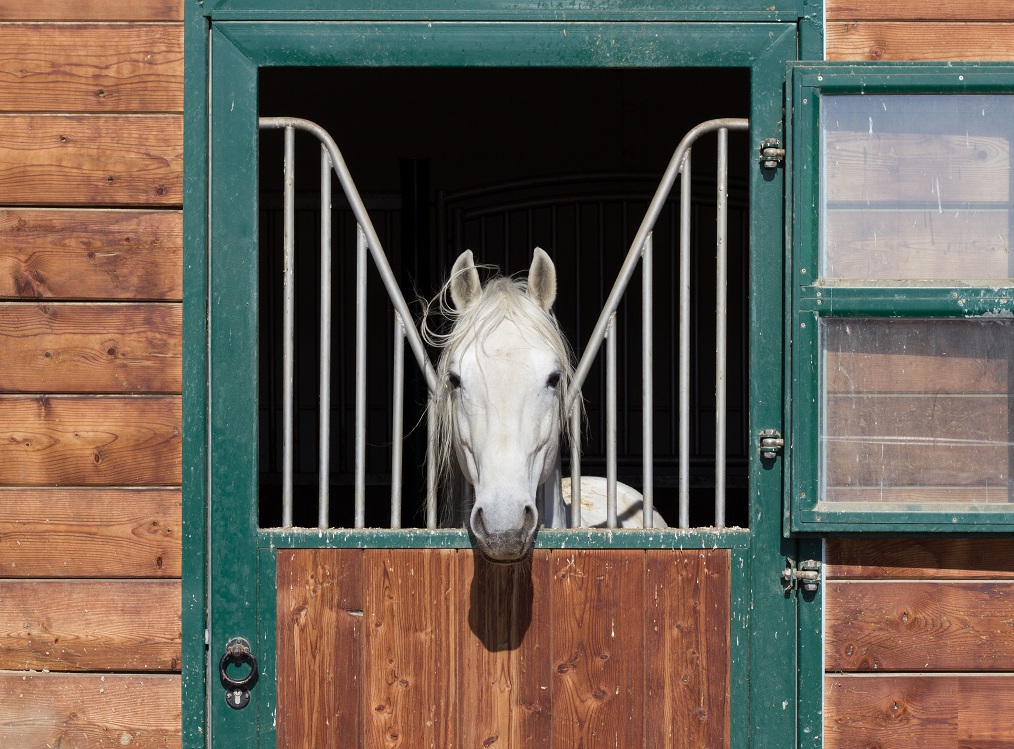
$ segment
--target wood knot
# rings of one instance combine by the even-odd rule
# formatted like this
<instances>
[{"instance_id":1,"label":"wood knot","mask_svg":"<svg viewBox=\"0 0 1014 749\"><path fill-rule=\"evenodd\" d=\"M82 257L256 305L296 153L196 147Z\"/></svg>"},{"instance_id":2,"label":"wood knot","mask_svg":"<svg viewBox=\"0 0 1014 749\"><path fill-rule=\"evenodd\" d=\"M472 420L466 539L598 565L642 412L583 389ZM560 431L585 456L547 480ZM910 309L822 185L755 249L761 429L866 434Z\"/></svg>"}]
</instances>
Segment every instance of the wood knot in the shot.
<instances>
[{"instance_id":1,"label":"wood knot","mask_svg":"<svg viewBox=\"0 0 1014 749\"><path fill-rule=\"evenodd\" d=\"M488 736L482 743L484 747L489 747L496 743L498 739L496 736Z\"/></svg>"},{"instance_id":2,"label":"wood knot","mask_svg":"<svg viewBox=\"0 0 1014 749\"><path fill-rule=\"evenodd\" d=\"M605 700L607 693L602 688L596 688L592 693L593 698L600 701Z\"/></svg>"}]
</instances>

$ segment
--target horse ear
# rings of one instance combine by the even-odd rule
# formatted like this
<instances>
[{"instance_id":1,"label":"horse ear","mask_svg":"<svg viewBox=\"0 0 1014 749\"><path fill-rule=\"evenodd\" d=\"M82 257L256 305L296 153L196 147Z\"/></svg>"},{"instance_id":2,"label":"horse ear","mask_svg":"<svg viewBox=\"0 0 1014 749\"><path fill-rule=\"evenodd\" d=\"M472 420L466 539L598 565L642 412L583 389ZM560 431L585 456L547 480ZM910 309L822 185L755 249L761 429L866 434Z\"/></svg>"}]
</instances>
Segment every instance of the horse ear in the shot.
<instances>
[{"instance_id":1,"label":"horse ear","mask_svg":"<svg viewBox=\"0 0 1014 749\"><path fill-rule=\"evenodd\" d=\"M481 290L481 284L479 276L473 261L473 255L471 250L465 250L456 261L452 269L450 284L450 291L453 304L457 310L463 311L478 298Z\"/></svg>"},{"instance_id":2,"label":"horse ear","mask_svg":"<svg viewBox=\"0 0 1014 749\"><path fill-rule=\"evenodd\" d=\"M529 270L527 288L529 297L539 305L543 310L548 312L555 301L557 290L557 281L555 265L547 253L537 246L534 250L533 262Z\"/></svg>"}]
</instances>

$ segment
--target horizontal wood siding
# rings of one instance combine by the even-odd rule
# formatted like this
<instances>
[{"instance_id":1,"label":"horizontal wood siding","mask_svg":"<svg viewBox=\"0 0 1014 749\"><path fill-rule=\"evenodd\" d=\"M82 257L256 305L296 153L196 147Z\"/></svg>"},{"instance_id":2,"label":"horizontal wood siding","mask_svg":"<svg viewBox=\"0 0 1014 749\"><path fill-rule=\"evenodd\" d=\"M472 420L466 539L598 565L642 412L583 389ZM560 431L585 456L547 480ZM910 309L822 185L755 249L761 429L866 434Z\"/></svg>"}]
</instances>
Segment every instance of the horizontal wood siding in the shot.
<instances>
[{"instance_id":1,"label":"horizontal wood siding","mask_svg":"<svg viewBox=\"0 0 1014 749\"><path fill-rule=\"evenodd\" d=\"M825 677L825 710L830 716L825 722L824 749L848 749L854 747L876 747L880 749L998 749L1011 746L1014 730L1008 716L1014 713L1014 675L997 676L957 675L920 675L899 676L834 675Z\"/></svg>"},{"instance_id":2,"label":"horizontal wood siding","mask_svg":"<svg viewBox=\"0 0 1014 749\"><path fill-rule=\"evenodd\" d=\"M56 110L86 112L181 112L183 104L183 28L177 24L133 24L125 27L106 24L56 24L40 26L36 24L0 23L0 37L5 43L0 49L0 110L50 112Z\"/></svg>"},{"instance_id":3,"label":"horizontal wood siding","mask_svg":"<svg viewBox=\"0 0 1014 749\"><path fill-rule=\"evenodd\" d=\"M95 0L0 0L0 239L0 541L0 747L132 747L177 749L181 743L180 641L181 569L181 371L183 79L183 3L179 0L142 0L118 4Z\"/></svg>"},{"instance_id":4,"label":"horizontal wood siding","mask_svg":"<svg viewBox=\"0 0 1014 749\"><path fill-rule=\"evenodd\" d=\"M0 346L10 357L0 374L0 392L41 393L105 392L110 393L180 393L182 366L181 309L176 305L42 304L0 303Z\"/></svg>"},{"instance_id":5,"label":"horizontal wood siding","mask_svg":"<svg viewBox=\"0 0 1014 749\"><path fill-rule=\"evenodd\" d=\"M730 555L728 551L536 550L529 565L492 566L468 550L279 550L278 554L278 747L324 746L340 735L344 746L482 746L502 749L542 747L728 747L730 743Z\"/></svg>"},{"instance_id":6,"label":"horizontal wood siding","mask_svg":"<svg viewBox=\"0 0 1014 749\"><path fill-rule=\"evenodd\" d=\"M73 674L0 672L0 746L12 749L86 748L177 749L181 746L181 681L179 675Z\"/></svg>"},{"instance_id":7,"label":"horizontal wood siding","mask_svg":"<svg viewBox=\"0 0 1014 749\"><path fill-rule=\"evenodd\" d=\"M826 547L824 723L825 749L868 746L890 749L905 747L999 747L1014 745L1014 722L1002 719L1014 706L1014 539L829 539Z\"/></svg>"},{"instance_id":8,"label":"horizontal wood siding","mask_svg":"<svg viewBox=\"0 0 1014 749\"><path fill-rule=\"evenodd\" d=\"M32 488L0 488L0 578L179 578L182 567L180 543L182 514L180 489Z\"/></svg>"},{"instance_id":9,"label":"horizontal wood siding","mask_svg":"<svg viewBox=\"0 0 1014 749\"><path fill-rule=\"evenodd\" d=\"M1014 6L1007 0L959 0L952 2L945 0L894 0L887 2L872 0L827 0L825 7L826 29L825 33L826 57L830 60L881 61L894 60L923 61L937 60L1002 61L1014 60Z\"/></svg>"},{"instance_id":10,"label":"horizontal wood siding","mask_svg":"<svg viewBox=\"0 0 1014 749\"><path fill-rule=\"evenodd\" d=\"M98 206L129 205L178 207L182 202L182 117L173 115L106 115L0 114L0 205L11 206L40 205Z\"/></svg>"},{"instance_id":11,"label":"horizontal wood siding","mask_svg":"<svg viewBox=\"0 0 1014 749\"><path fill-rule=\"evenodd\" d=\"M153 211L75 209L0 208L0 298L20 299L135 300L178 301L182 299L182 211Z\"/></svg>"},{"instance_id":12,"label":"horizontal wood siding","mask_svg":"<svg viewBox=\"0 0 1014 749\"><path fill-rule=\"evenodd\" d=\"M181 480L181 402L179 397L0 396L0 485L29 486L118 486L179 485Z\"/></svg>"},{"instance_id":13,"label":"horizontal wood siding","mask_svg":"<svg viewBox=\"0 0 1014 749\"><path fill-rule=\"evenodd\" d=\"M127 3L111 3L106 0L33 0L29 2L22 0L0 0L0 21L31 21L35 22L54 21L183 21L184 7L180 0L133 0Z\"/></svg>"},{"instance_id":14,"label":"horizontal wood siding","mask_svg":"<svg viewBox=\"0 0 1014 749\"><path fill-rule=\"evenodd\" d=\"M180 618L180 580L79 581L75 580L16 580L0 582L0 670L147 671L175 671L179 669L181 653Z\"/></svg>"}]
</instances>

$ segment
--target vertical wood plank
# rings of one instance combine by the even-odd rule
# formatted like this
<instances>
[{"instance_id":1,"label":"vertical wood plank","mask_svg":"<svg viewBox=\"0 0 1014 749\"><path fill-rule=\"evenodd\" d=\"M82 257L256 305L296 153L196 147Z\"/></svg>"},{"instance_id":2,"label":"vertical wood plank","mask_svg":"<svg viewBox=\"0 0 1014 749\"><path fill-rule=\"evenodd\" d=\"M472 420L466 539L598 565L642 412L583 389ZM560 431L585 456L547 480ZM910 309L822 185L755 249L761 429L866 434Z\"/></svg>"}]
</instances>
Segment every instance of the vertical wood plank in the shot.
<instances>
[{"instance_id":1,"label":"vertical wood plank","mask_svg":"<svg viewBox=\"0 0 1014 749\"><path fill-rule=\"evenodd\" d=\"M457 690L458 613L455 607L455 591L458 560L455 550L367 549L364 554L365 706L364 744L368 747L458 747L456 728L459 705ZM462 695L471 700L475 695Z\"/></svg>"},{"instance_id":2,"label":"vertical wood plank","mask_svg":"<svg viewBox=\"0 0 1014 749\"><path fill-rule=\"evenodd\" d=\"M552 556L551 596L553 733L552 746L557 749L568 747L637 747L645 745L643 731L645 553L626 550L556 550Z\"/></svg>"},{"instance_id":3,"label":"vertical wood plank","mask_svg":"<svg viewBox=\"0 0 1014 749\"><path fill-rule=\"evenodd\" d=\"M291 749L362 746L362 569L363 551L356 549L298 549L278 551L277 567L278 615L277 689L278 693L277 742L278 749Z\"/></svg>"},{"instance_id":4,"label":"vertical wood plank","mask_svg":"<svg viewBox=\"0 0 1014 749\"><path fill-rule=\"evenodd\" d=\"M467 626L461 626L460 692L463 696L459 718L459 745L463 747L495 747L499 749L549 749L551 736L549 583L550 571L550 551L538 548L532 553L531 564L505 565L492 564L475 552L459 552L458 617L464 621L467 612Z\"/></svg>"},{"instance_id":5,"label":"vertical wood plank","mask_svg":"<svg viewBox=\"0 0 1014 749\"><path fill-rule=\"evenodd\" d=\"M661 748L694 747L721 749L730 745L730 633L731 597L730 553L727 549L674 551L652 550L647 552L645 605L647 609L645 682L646 746Z\"/></svg>"}]
</instances>

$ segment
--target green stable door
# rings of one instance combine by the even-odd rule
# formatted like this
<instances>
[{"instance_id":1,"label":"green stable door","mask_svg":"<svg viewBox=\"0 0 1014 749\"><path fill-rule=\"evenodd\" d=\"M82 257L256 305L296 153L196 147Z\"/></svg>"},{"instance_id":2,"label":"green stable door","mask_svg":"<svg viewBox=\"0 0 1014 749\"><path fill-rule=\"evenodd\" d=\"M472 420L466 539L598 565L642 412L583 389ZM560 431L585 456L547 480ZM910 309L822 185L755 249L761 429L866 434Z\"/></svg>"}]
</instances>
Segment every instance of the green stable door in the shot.
<instances>
[{"instance_id":1,"label":"green stable door","mask_svg":"<svg viewBox=\"0 0 1014 749\"><path fill-rule=\"evenodd\" d=\"M706 9L566 13L469 8L431 15L398 6L371 12L220 6L189 16L187 343L187 516L191 569L184 597L186 746L643 746L786 747L821 744L820 701L796 695L820 667L820 596L786 587L783 574L803 559L820 559L819 543L786 537L784 458L773 441L785 432L786 174L777 152L787 136L783 113L786 65L799 55L800 9L753 9L745 2L719 12ZM425 530L424 510L407 505L402 530L383 530L368 509L362 530L338 508L323 529L300 513L316 502L317 488L300 483L302 452L296 456L295 522L280 519L274 389L284 373L276 341L279 287L267 278L282 266L267 246L290 231L280 220L282 163L267 155L282 139L258 129L264 116L309 117L327 129L344 155L407 296L434 289L457 252L439 205L419 204L436 222L410 237L406 197L412 179L450 182L471 170L471 182L587 170L601 141L623 141L606 167L635 163L658 142L665 146L650 179L657 180L687 128L717 116L749 118L749 131L731 140L729 172L742 201L730 262L741 269L736 303L742 308L742 400L740 472L729 493L735 510L727 527L716 528L707 514L695 527L651 530L539 530L530 563L504 567L482 561L464 529ZM502 266L547 239L503 230ZM294 149L316 190L321 146L312 138ZM294 230L314 232L319 216L297 190ZM336 371L355 355L341 333L338 311L330 350ZM369 509L387 500L378 471L369 466L365 481ZM667 390L676 370L657 364L673 352L656 350L655 388ZM318 258L297 239L297 265L313 276ZM348 440L354 426L340 414L332 426L335 441ZM655 282L656 305L668 309L676 290ZM656 241L654 264L672 263L673 249ZM579 354L598 309L571 340ZM577 258L561 251L555 260L562 278ZM586 277L608 288L617 266ZM332 272L337 280L355 271L336 256ZM418 237L437 237L437 246L407 251ZM698 209L694 219L713 226L714 207ZM617 242L625 253L640 215ZM672 527L678 522L662 498L655 500ZM406 423L407 445L425 428ZM296 432L308 454L317 437ZM389 184L400 186L399 201L383 194ZM425 459L408 446L405 465ZM574 246L587 242L594 228L584 227ZM426 493L407 477L404 493ZM713 268L693 271L714 284ZM389 306L382 290L370 302ZM351 301L334 293L336 309Z\"/></svg>"}]
</instances>

